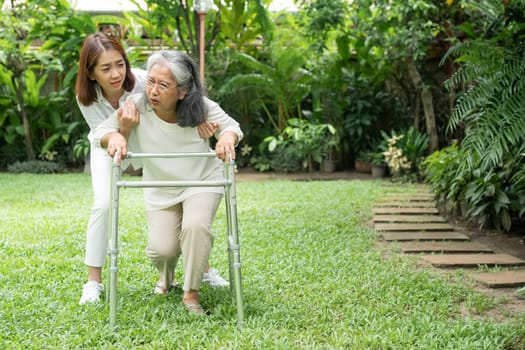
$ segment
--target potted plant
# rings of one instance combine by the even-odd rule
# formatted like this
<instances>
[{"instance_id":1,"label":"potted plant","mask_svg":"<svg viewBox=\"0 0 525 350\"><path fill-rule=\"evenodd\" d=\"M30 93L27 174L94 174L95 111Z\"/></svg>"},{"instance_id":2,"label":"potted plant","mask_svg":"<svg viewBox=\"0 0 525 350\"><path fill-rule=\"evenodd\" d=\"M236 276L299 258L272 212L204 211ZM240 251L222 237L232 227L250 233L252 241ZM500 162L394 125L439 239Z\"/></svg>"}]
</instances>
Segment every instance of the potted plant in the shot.
<instances>
[{"instance_id":1,"label":"potted plant","mask_svg":"<svg viewBox=\"0 0 525 350\"><path fill-rule=\"evenodd\" d=\"M323 161L323 171L328 172L334 172L336 167L336 161L337 163L336 157L335 148L331 148L327 153Z\"/></svg>"},{"instance_id":2,"label":"potted plant","mask_svg":"<svg viewBox=\"0 0 525 350\"><path fill-rule=\"evenodd\" d=\"M339 148L340 139L337 130L330 124L324 124L323 128L324 130L324 142L321 147L322 148L321 152L325 154L323 161L323 170L326 172L331 172L335 171L337 160L337 151Z\"/></svg>"},{"instance_id":3,"label":"potted plant","mask_svg":"<svg viewBox=\"0 0 525 350\"><path fill-rule=\"evenodd\" d=\"M370 156L371 152L365 151L359 153L358 154L355 160L354 165L356 172L365 173L370 173L371 171L371 160Z\"/></svg>"},{"instance_id":4,"label":"potted plant","mask_svg":"<svg viewBox=\"0 0 525 350\"><path fill-rule=\"evenodd\" d=\"M387 165L385 157L383 153L384 152L372 152L370 153L371 165L371 172L373 177L378 178L384 177L386 174Z\"/></svg>"},{"instance_id":5,"label":"potted plant","mask_svg":"<svg viewBox=\"0 0 525 350\"><path fill-rule=\"evenodd\" d=\"M334 160L334 152L337 148L339 144L339 136L336 129L330 124L315 124L303 119L292 118L288 120L288 125L278 137L272 136L265 138L265 142L267 142L269 151L272 152L279 148L288 148L293 154L302 159L303 167L312 173L315 163L323 167L323 162L331 152L331 159Z\"/></svg>"}]
</instances>

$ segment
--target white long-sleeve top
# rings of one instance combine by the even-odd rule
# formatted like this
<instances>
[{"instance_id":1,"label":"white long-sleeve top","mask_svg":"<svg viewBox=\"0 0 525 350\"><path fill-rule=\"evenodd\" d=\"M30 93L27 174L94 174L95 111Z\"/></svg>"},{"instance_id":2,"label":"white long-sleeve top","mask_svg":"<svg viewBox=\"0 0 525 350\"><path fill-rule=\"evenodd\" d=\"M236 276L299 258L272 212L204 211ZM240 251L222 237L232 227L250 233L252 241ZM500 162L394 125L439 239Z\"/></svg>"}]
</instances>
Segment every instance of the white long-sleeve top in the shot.
<instances>
[{"instance_id":1,"label":"white long-sleeve top","mask_svg":"<svg viewBox=\"0 0 525 350\"><path fill-rule=\"evenodd\" d=\"M97 96L97 100L89 106L85 106L80 103L77 97L77 103L82 114L90 129L88 136L89 141L92 142L94 130L106 119L115 112L115 110L103 95L102 91L98 83L95 88ZM122 105L129 96L137 93L141 93L145 91L145 81L147 74L146 70L132 68L131 70L135 77L136 81L133 90L130 92L125 91L119 100L119 105Z\"/></svg>"},{"instance_id":2,"label":"white long-sleeve top","mask_svg":"<svg viewBox=\"0 0 525 350\"><path fill-rule=\"evenodd\" d=\"M201 138L198 133L197 127L181 127L176 124L168 123L157 117L150 104L144 101L144 93L131 96L140 112L140 122L132 130L128 140L128 151L139 153L160 153L211 152L209 140ZM196 180L215 181L223 179L223 164L220 159L208 157L186 158L143 158L143 181L189 181ZM189 188L144 188L145 209L150 210L165 209L181 202L192 194L206 192L223 193L223 187L193 187ZM243 134L238 123L232 118L215 102L207 98L204 98L207 110L207 121L219 124L215 137L219 139L224 132L232 131L237 134L238 140L242 140ZM119 124L115 113L99 125L94 134L94 144L100 147L100 140L105 135L119 130Z\"/></svg>"}]
</instances>

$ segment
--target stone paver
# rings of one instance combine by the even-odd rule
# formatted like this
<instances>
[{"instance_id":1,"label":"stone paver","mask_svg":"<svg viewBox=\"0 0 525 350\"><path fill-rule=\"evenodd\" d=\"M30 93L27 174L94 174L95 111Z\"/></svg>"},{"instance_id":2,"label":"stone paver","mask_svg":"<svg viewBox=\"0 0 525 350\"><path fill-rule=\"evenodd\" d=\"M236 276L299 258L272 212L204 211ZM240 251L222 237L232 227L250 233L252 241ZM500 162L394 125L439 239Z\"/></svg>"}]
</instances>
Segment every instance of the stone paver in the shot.
<instances>
[{"instance_id":1,"label":"stone paver","mask_svg":"<svg viewBox=\"0 0 525 350\"><path fill-rule=\"evenodd\" d=\"M498 288L517 287L525 285L525 270L516 270L514 271L507 271L489 272L475 273L469 274L473 279L484 284L488 287L493 288Z\"/></svg>"},{"instance_id":2,"label":"stone paver","mask_svg":"<svg viewBox=\"0 0 525 350\"><path fill-rule=\"evenodd\" d=\"M403 253L432 253L430 252L438 253L491 253L494 251L492 249L481 244L472 242L454 242L448 241L442 242L424 242L419 241L415 242L399 242L398 245Z\"/></svg>"},{"instance_id":3,"label":"stone paver","mask_svg":"<svg viewBox=\"0 0 525 350\"><path fill-rule=\"evenodd\" d=\"M384 201L407 201L411 202L428 201L434 201L435 199L434 195L430 194L421 194L417 195L403 194L389 194L380 198Z\"/></svg>"},{"instance_id":4,"label":"stone paver","mask_svg":"<svg viewBox=\"0 0 525 350\"><path fill-rule=\"evenodd\" d=\"M436 215L378 215L373 216L373 222L390 222L413 223L420 222L418 223L431 222L445 222L447 221L444 217Z\"/></svg>"},{"instance_id":5,"label":"stone paver","mask_svg":"<svg viewBox=\"0 0 525 350\"><path fill-rule=\"evenodd\" d=\"M390 207L394 208L407 207L417 207L415 208L428 207L435 208L436 206L434 202L412 202L408 201L404 202L396 201L385 201L383 202L378 202L374 204L374 207Z\"/></svg>"},{"instance_id":6,"label":"stone paver","mask_svg":"<svg viewBox=\"0 0 525 350\"><path fill-rule=\"evenodd\" d=\"M441 241L445 240L456 241L467 241L471 239L465 234L458 232L441 232L385 232L382 234L383 238L387 241Z\"/></svg>"},{"instance_id":7,"label":"stone paver","mask_svg":"<svg viewBox=\"0 0 525 350\"><path fill-rule=\"evenodd\" d=\"M386 208L373 208L372 211L375 214L439 214L439 212L437 208L433 207L428 207L424 208L420 207L410 207L388 208L384 207Z\"/></svg>"},{"instance_id":8,"label":"stone paver","mask_svg":"<svg viewBox=\"0 0 525 350\"><path fill-rule=\"evenodd\" d=\"M438 254L436 255L423 255L419 258L431 263L434 267L477 267L481 265L496 266L514 266L525 265L525 260L520 259L508 254Z\"/></svg>"},{"instance_id":9,"label":"stone paver","mask_svg":"<svg viewBox=\"0 0 525 350\"><path fill-rule=\"evenodd\" d=\"M378 231L453 231L453 226L447 223L378 223L374 224L374 228Z\"/></svg>"}]
</instances>

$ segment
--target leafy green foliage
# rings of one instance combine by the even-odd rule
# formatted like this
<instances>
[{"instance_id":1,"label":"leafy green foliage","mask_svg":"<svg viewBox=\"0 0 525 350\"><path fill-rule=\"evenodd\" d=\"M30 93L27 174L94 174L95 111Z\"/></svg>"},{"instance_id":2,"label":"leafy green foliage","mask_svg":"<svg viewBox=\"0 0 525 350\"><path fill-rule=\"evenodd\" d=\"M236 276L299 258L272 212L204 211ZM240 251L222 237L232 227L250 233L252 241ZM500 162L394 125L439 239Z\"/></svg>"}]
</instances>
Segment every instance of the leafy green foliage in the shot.
<instances>
[{"instance_id":1,"label":"leafy green foliage","mask_svg":"<svg viewBox=\"0 0 525 350\"><path fill-rule=\"evenodd\" d=\"M453 209L464 206L464 214L467 218L477 221L482 226L489 227L508 232L512 226L513 219L524 214L523 208L525 191L521 184L517 186L509 182L520 178L519 174L509 178L509 169L499 167L493 168L488 172L483 169L481 159L477 153L465 149L455 144L432 154L425 159L424 163L426 180L433 188L434 192L442 202Z\"/></svg>"},{"instance_id":2,"label":"leafy green foliage","mask_svg":"<svg viewBox=\"0 0 525 350\"><path fill-rule=\"evenodd\" d=\"M220 13L220 29L218 32L218 38L227 45L232 45L238 49L247 47L252 43L257 40L257 37L262 35L267 38L271 38L273 32L274 26L268 14L263 5L270 2L268 0L262 1L248 1L226 0L217 2L218 10Z\"/></svg>"},{"instance_id":3,"label":"leafy green foliage","mask_svg":"<svg viewBox=\"0 0 525 350\"><path fill-rule=\"evenodd\" d=\"M437 164L447 160L450 153L437 154L429 165L434 174L430 175L430 180L439 183L444 181L449 183L451 187L449 191L441 184L437 186L454 202L463 201L467 206L467 215L480 221L482 225L489 225L502 230L511 230L513 218L520 217L525 213L524 205L523 169L525 165L525 103L525 85L523 77L525 73L525 54L523 20L525 12L525 2L521 1L514 2L505 7L503 3L482 1L482 6L476 2L467 2L469 10L476 12L483 18L483 34L456 44L445 58L451 56L462 66L447 82L447 87L452 90L466 87L466 91L459 96L448 124L448 130L462 136L457 153L459 161L458 168L444 167ZM467 33L472 34L467 28Z\"/></svg>"},{"instance_id":4,"label":"leafy green foliage","mask_svg":"<svg viewBox=\"0 0 525 350\"><path fill-rule=\"evenodd\" d=\"M15 2L11 8L0 11L0 19L8 28L0 33L0 88L3 98L0 104L0 137L11 147L16 147L23 141L27 154L19 159L35 159L37 154L41 155L56 151L65 159L71 158L70 141L83 134L81 118L76 108L74 92L74 82L79 49L85 33L94 31L95 27L87 15L72 16L73 11L66 0L36 2ZM9 159L2 160L0 167L5 167L5 163L9 163Z\"/></svg>"},{"instance_id":5,"label":"leafy green foliage","mask_svg":"<svg viewBox=\"0 0 525 350\"><path fill-rule=\"evenodd\" d=\"M188 316L181 304L182 293L179 288L165 297L153 296L152 289L158 276L145 255L146 225L141 190L128 189L121 192L119 234L118 331L108 328L108 305L77 305L86 274L83 258L85 235L91 203L90 177L84 174L18 175L0 173L0 213L3 219L0 229L0 293L1 297L0 348L49 349L314 349L518 349L523 347L524 324L522 315L509 313L500 298L485 295L465 286L467 279L462 275L447 276L419 267L416 258L377 248L375 244L377 233L368 228L372 204L386 191L380 181L297 181L239 182L237 188L237 198L246 321L242 328L236 327L236 311L227 289L201 288L201 302L211 315L201 318ZM214 225L215 241L210 263L227 276L226 236L224 207L220 207ZM504 320L496 322L488 310L503 311ZM389 191L413 191L410 187L389 184ZM179 266L175 275L180 281L181 271Z\"/></svg>"},{"instance_id":6,"label":"leafy green foliage","mask_svg":"<svg viewBox=\"0 0 525 350\"><path fill-rule=\"evenodd\" d=\"M400 132L392 130L390 135L383 131L381 131L383 138L381 145L384 151L383 154L392 173L395 177L405 181L418 181L421 176L421 166L425 155L428 150L429 137L412 127L408 129Z\"/></svg>"},{"instance_id":7,"label":"leafy green foliage","mask_svg":"<svg viewBox=\"0 0 525 350\"><path fill-rule=\"evenodd\" d=\"M467 158L463 149L458 147L456 143L452 145L432 153L423 161L424 173L426 182L430 184L434 194L442 204L449 202L453 208L457 208L464 197L466 186L471 176L466 167L461 165Z\"/></svg>"},{"instance_id":8,"label":"leafy green foliage","mask_svg":"<svg viewBox=\"0 0 525 350\"><path fill-rule=\"evenodd\" d=\"M292 48L280 49L275 47L268 62L263 62L252 56L240 52L236 57L237 62L254 73L241 73L230 78L220 89L222 94L233 93L245 89L257 91L260 99L267 101L265 97L271 101L277 108L277 116L272 115L268 110L267 116L268 121L275 129L277 133L282 132L287 125L288 119L301 117L300 104L309 92L312 74L304 68L307 58L300 52Z\"/></svg>"},{"instance_id":9,"label":"leafy green foliage","mask_svg":"<svg viewBox=\"0 0 525 350\"><path fill-rule=\"evenodd\" d=\"M278 149L282 152L288 152L294 155L294 158L302 161L303 167L312 172L314 163L320 164L330 151L335 150L339 144L339 136L336 129L330 124L314 124L302 119L297 119L293 118L288 120L288 125L278 137L270 136L264 140L268 145L269 151L272 152Z\"/></svg>"}]
</instances>

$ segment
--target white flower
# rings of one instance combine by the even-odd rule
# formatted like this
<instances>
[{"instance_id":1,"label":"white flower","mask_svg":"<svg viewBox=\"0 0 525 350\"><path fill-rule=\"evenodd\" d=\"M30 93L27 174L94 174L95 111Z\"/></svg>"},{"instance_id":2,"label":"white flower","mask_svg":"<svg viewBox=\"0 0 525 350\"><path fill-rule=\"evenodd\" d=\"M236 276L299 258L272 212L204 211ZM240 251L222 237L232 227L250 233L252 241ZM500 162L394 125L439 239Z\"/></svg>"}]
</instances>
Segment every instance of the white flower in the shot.
<instances>
[{"instance_id":1,"label":"white flower","mask_svg":"<svg viewBox=\"0 0 525 350\"><path fill-rule=\"evenodd\" d=\"M253 148L248 145L249 144L244 144L246 145L242 146L241 151L241 155L243 156L247 156L251 153L252 149Z\"/></svg>"}]
</instances>

